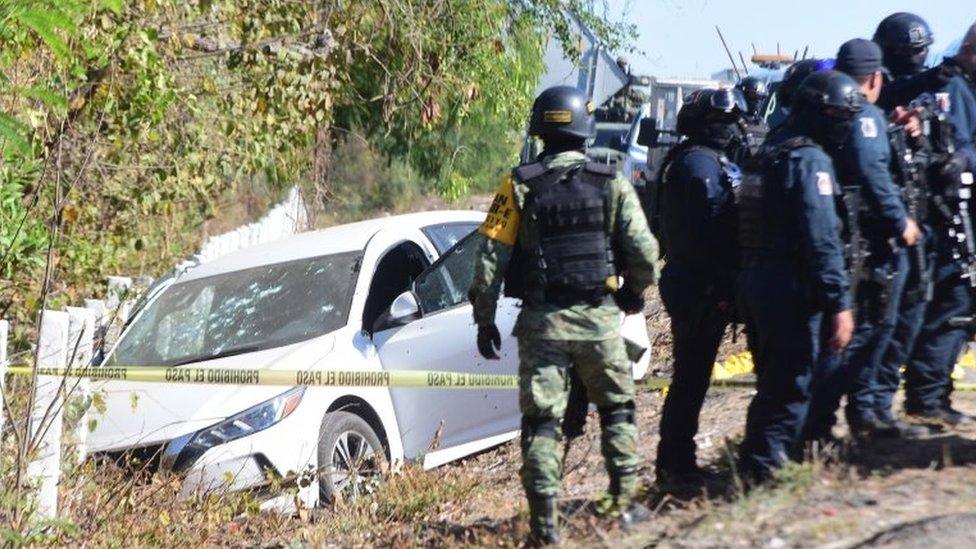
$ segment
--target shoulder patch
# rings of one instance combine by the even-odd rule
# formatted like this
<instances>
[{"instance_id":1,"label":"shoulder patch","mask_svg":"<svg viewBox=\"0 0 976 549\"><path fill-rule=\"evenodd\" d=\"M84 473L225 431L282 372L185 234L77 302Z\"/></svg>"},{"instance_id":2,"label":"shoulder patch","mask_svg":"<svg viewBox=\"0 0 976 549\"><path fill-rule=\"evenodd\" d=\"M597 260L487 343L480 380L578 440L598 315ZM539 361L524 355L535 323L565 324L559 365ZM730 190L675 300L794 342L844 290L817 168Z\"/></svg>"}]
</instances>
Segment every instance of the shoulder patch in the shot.
<instances>
[{"instance_id":1,"label":"shoulder patch","mask_svg":"<svg viewBox=\"0 0 976 549\"><path fill-rule=\"evenodd\" d=\"M514 184L511 178L506 178L501 184L490 207L486 218L478 231L489 238L508 245L515 245L520 221L520 213L515 203L514 190Z\"/></svg>"},{"instance_id":2,"label":"shoulder patch","mask_svg":"<svg viewBox=\"0 0 976 549\"><path fill-rule=\"evenodd\" d=\"M860 129L863 137L868 138L877 138L879 134L876 122L871 116L865 116L860 119Z\"/></svg>"},{"instance_id":3,"label":"shoulder patch","mask_svg":"<svg viewBox=\"0 0 976 549\"><path fill-rule=\"evenodd\" d=\"M825 196L830 196L834 195L834 187L832 179L828 172L816 172L817 178L817 186L819 194Z\"/></svg>"}]
</instances>

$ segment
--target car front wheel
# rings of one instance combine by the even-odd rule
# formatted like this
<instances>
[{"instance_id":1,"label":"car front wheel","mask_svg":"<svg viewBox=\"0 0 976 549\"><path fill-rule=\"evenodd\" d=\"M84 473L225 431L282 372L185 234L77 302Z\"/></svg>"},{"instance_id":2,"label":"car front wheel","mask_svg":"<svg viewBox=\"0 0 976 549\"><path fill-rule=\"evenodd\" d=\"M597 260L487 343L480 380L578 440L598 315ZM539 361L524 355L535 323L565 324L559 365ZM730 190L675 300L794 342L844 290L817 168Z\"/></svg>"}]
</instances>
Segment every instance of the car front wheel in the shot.
<instances>
[{"instance_id":1,"label":"car front wheel","mask_svg":"<svg viewBox=\"0 0 976 549\"><path fill-rule=\"evenodd\" d=\"M381 472L384 453L379 438L367 422L357 415L348 412L338 411L327 413L324 417L321 425L318 451L320 500L325 503L331 503L340 498L347 499L371 492L375 485Z\"/></svg>"}]
</instances>

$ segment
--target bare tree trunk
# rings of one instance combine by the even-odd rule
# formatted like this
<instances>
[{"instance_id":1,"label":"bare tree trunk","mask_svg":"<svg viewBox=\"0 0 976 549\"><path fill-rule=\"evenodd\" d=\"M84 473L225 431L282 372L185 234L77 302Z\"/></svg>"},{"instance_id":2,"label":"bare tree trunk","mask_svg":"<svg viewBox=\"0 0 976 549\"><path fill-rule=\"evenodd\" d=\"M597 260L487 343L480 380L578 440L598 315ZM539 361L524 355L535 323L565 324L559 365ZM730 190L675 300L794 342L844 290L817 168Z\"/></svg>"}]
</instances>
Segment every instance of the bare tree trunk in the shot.
<instances>
[{"instance_id":1,"label":"bare tree trunk","mask_svg":"<svg viewBox=\"0 0 976 549\"><path fill-rule=\"evenodd\" d=\"M310 220L314 225L314 214L324 208L331 200L333 195L332 191L330 174L332 150L332 138L330 125L323 123L317 128L315 143L313 151L312 184L314 194L310 210Z\"/></svg>"}]
</instances>

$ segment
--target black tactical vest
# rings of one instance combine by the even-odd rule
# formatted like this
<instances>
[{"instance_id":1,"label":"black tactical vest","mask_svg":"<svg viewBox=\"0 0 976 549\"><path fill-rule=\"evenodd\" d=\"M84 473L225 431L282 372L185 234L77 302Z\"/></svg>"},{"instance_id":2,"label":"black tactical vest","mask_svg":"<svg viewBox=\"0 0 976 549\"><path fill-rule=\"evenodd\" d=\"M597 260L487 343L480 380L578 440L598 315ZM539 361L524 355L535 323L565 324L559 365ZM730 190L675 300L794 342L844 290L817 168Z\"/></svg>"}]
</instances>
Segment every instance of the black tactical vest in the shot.
<instances>
[{"instance_id":1,"label":"black tactical vest","mask_svg":"<svg viewBox=\"0 0 976 549\"><path fill-rule=\"evenodd\" d=\"M529 187L522 210L522 222L537 223L540 242L531 250L518 243L506 275L506 295L529 301L536 295L543 295L545 303L560 306L568 306L585 303L596 305L602 304L609 294L608 279L617 275L608 230L609 182L615 175L615 168L593 162L571 170L548 169L540 162L522 165L515 170L515 179Z\"/></svg>"},{"instance_id":2,"label":"black tactical vest","mask_svg":"<svg viewBox=\"0 0 976 549\"><path fill-rule=\"evenodd\" d=\"M786 167L781 164L786 161L791 151L804 146L821 147L808 137L797 136L771 147L763 147L757 157L745 163L742 182L736 195L736 201L739 219L739 241L745 258L751 253L773 249L772 241L778 235L770 234L771 228L767 226L763 204L766 190L764 185L765 175L775 171L785 172ZM858 281L864 277L865 265L868 255L867 244L860 233L859 214L860 208L860 189L856 187L835 188L835 204L837 215L841 223L841 236L844 246L845 262L851 278L851 292L855 293Z\"/></svg>"},{"instance_id":3,"label":"black tactical vest","mask_svg":"<svg viewBox=\"0 0 976 549\"><path fill-rule=\"evenodd\" d=\"M763 250L771 249L772 243L767 225L764 207L765 193L764 181L767 173L776 168L775 164L784 161L792 150L805 146L819 146L807 137L796 137L771 147L762 147L756 155L743 160L741 182L735 193L735 200L738 219L739 243L744 255Z\"/></svg>"},{"instance_id":4,"label":"black tactical vest","mask_svg":"<svg viewBox=\"0 0 976 549\"><path fill-rule=\"evenodd\" d=\"M734 196L741 181L742 175L739 166L731 161L725 154L705 145L685 141L673 148L662 165L657 186L657 196L654 202L654 214L656 221L656 231L652 231L658 240L661 252L660 257L667 257L668 243L668 229L675 226L674 216L683 216L684 212L669 212L665 206L666 193L681 192L675 187L684 183L675 181L671 169L675 161L693 152L699 152L708 155L721 167L721 185ZM729 203L718 214L716 221L721 227L727 227L734 233L737 220L734 203ZM678 226L685 226L683 220L677 219ZM734 251L729 252L735 256Z\"/></svg>"}]
</instances>

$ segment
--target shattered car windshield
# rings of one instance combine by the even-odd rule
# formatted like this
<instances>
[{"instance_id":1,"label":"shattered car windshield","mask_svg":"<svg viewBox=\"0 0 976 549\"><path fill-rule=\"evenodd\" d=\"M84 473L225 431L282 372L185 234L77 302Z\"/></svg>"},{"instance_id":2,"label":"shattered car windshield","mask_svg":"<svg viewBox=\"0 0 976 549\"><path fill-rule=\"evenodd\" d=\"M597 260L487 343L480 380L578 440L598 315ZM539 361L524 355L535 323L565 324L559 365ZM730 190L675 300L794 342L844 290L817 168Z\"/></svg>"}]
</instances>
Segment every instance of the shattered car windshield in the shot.
<instances>
[{"instance_id":1,"label":"shattered car windshield","mask_svg":"<svg viewBox=\"0 0 976 549\"><path fill-rule=\"evenodd\" d=\"M133 323L108 361L106 365L145 366L169 366L283 346L312 338L336 330L346 324L361 252L350 252L268 265L177 283L162 293Z\"/></svg>"}]
</instances>

